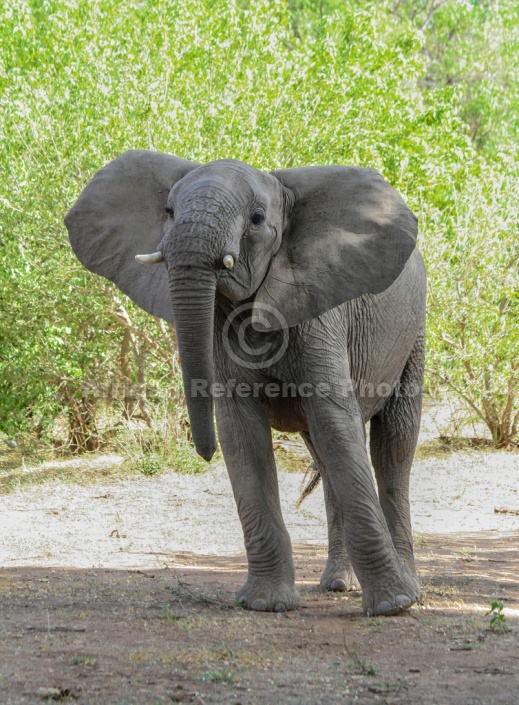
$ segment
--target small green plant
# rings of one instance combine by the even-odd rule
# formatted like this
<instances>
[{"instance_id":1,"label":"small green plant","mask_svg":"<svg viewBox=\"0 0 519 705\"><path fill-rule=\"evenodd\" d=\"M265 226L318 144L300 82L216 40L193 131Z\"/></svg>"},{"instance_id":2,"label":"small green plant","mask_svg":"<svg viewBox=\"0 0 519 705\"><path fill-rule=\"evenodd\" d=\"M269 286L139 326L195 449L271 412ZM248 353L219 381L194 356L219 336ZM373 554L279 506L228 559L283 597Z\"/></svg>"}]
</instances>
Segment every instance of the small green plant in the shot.
<instances>
[{"instance_id":1,"label":"small green plant","mask_svg":"<svg viewBox=\"0 0 519 705\"><path fill-rule=\"evenodd\" d=\"M183 599L201 603L219 606L221 607L223 603L217 599L213 598L202 593L193 592L184 582L177 578L177 587L165 586L165 588L171 595L180 600Z\"/></svg>"},{"instance_id":2,"label":"small green plant","mask_svg":"<svg viewBox=\"0 0 519 705\"><path fill-rule=\"evenodd\" d=\"M474 556L471 552L471 550L467 547L463 547L459 549L460 556L461 554L461 559L465 561L470 562L474 560Z\"/></svg>"},{"instance_id":3,"label":"small green plant","mask_svg":"<svg viewBox=\"0 0 519 705\"><path fill-rule=\"evenodd\" d=\"M78 665L95 666L97 661L96 657L88 656L73 656L71 659L71 665Z\"/></svg>"},{"instance_id":4,"label":"small green plant","mask_svg":"<svg viewBox=\"0 0 519 705\"><path fill-rule=\"evenodd\" d=\"M126 463L131 469L149 477L157 475L168 469L184 474L197 474L206 472L209 466L197 454L194 448L189 442L179 420L166 399L154 408L150 408L149 420L151 425L138 424L131 420L123 424L116 440L116 445L126 457Z\"/></svg>"},{"instance_id":5,"label":"small green plant","mask_svg":"<svg viewBox=\"0 0 519 705\"><path fill-rule=\"evenodd\" d=\"M162 612L162 617L167 621L177 621L181 619L181 617L176 614L169 605L165 605Z\"/></svg>"},{"instance_id":6,"label":"small green plant","mask_svg":"<svg viewBox=\"0 0 519 705\"><path fill-rule=\"evenodd\" d=\"M235 672L226 667L219 670L209 671L204 673L197 676L197 680L200 682L229 683L235 683L239 680Z\"/></svg>"},{"instance_id":7,"label":"small green plant","mask_svg":"<svg viewBox=\"0 0 519 705\"><path fill-rule=\"evenodd\" d=\"M155 453L145 453L135 459L133 463L134 468L146 476L152 476L160 474L164 468L163 460Z\"/></svg>"},{"instance_id":8,"label":"small green plant","mask_svg":"<svg viewBox=\"0 0 519 705\"><path fill-rule=\"evenodd\" d=\"M166 461L172 468L176 472L183 474L202 474L208 471L208 463L198 456L194 448L186 442L178 444L171 449L167 457Z\"/></svg>"},{"instance_id":9,"label":"small green plant","mask_svg":"<svg viewBox=\"0 0 519 705\"><path fill-rule=\"evenodd\" d=\"M376 632L382 631L387 623L388 622L378 617L372 617L370 618L366 618L365 623L367 627Z\"/></svg>"},{"instance_id":10,"label":"small green plant","mask_svg":"<svg viewBox=\"0 0 519 705\"><path fill-rule=\"evenodd\" d=\"M347 664L348 668L356 671L363 674L368 675L374 676L378 674L378 668L373 664L364 659L359 658L355 653L353 656L353 660Z\"/></svg>"},{"instance_id":11,"label":"small green plant","mask_svg":"<svg viewBox=\"0 0 519 705\"><path fill-rule=\"evenodd\" d=\"M401 682L393 681L388 679L377 684L371 688L372 691L381 695L392 693L399 693L408 689L408 686Z\"/></svg>"},{"instance_id":12,"label":"small green plant","mask_svg":"<svg viewBox=\"0 0 519 705\"><path fill-rule=\"evenodd\" d=\"M503 631L509 631L510 629L507 619L503 613L504 605L502 601L494 600L490 604L490 610L484 614L486 616L490 616L490 628L494 630Z\"/></svg>"}]
</instances>

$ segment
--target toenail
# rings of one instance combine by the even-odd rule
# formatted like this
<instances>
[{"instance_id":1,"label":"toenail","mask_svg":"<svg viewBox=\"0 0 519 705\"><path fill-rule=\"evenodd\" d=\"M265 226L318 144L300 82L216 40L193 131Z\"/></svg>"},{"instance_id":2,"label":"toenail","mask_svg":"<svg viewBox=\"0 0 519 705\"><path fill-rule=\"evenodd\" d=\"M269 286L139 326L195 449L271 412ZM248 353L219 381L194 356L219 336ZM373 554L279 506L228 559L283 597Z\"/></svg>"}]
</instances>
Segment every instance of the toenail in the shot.
<instances>
[{"instance_id":1,"label":"toenail","mask_svg":"<svg viewBox=\"0 0 519 705\"><path fill-rule=\"evenodd\" d=\"M398 595L396 599L397 604L401 607L405 608L409 607L412 603L412 601L408 596L404 595Z\"/></svg>"},{"instance_id":2,"label":"toenail","mask_svg":"<svg viewBox=\"0 0 519 705\"><path fill-rule=\"evenodd\" d=\"M268 607L268 606L265 600L261 599L257 599L252 602L250 606L252 610L261 611L267 611Z\"/></svg>"},{"instance_id":3,"label":"toenail","mask_svg":"<svg viewBox=\"0 0 519 705\"><path fill-rule=\"evenodd\" d=\"M280 602L275 605L274 610L276 612L282 612L286 611L286 607L285 604Z\"/></svg>"},{"instance_id":4,"label":"toenail","mask_svg":"<svg viewBox=\"0 0 519 705\"><path fill-rule=\"evenodd\" d=\"M329 589L333 591L346 591L347 587L345 581L342 579L336 579L332 581L332 582Z\"/></svg>"}]
</instances>

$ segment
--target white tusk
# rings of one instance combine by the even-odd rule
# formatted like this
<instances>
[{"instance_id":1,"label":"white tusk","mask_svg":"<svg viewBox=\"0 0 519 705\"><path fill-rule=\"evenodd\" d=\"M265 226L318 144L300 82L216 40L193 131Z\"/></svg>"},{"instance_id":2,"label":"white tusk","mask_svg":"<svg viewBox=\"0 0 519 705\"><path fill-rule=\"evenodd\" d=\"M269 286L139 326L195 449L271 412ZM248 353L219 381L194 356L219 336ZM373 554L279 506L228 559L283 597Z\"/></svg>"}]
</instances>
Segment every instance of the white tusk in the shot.
<instances>
[{"instance_id":1,"label":"white tusk","mask_svg":"<svg viewBox=\"0 0 519 705\"><path fill-rule=\"evenodd\" d=\"M141 264L157 264L163 262L164 260L162 252L158 251L157 252L150 254L136 255L135 258L136 261Z\"/></svg>"},{"instance_id":2,"label":"white tusk","mask_svg":"<svg viewBox=\"0 0 519 705\"><path fill-rule=\"evenodd\" d=\"M223 263L224 267L228 269L232 269L233 268L235 263L234 259L232 255L225 255L223 259Z\"/></svg>"}]
</instances>

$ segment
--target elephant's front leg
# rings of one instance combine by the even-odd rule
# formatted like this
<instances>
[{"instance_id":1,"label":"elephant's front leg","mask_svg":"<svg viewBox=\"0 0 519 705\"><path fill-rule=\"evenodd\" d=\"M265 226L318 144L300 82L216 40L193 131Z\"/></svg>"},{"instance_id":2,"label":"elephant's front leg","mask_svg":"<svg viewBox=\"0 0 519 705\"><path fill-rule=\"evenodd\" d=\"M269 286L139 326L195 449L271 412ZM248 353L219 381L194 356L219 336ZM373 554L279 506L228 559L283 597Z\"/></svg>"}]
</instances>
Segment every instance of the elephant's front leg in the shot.
<instances>
[{"instance_id":1,"label":"elephant's front leg","mask_svg":"<svg viewBox=\"0 0 519 705\"><path fill-rule=\"evenodd\" d=\"M326 399L317 395L305 399L305 406L312 443L322 461L325 476L337 501L338 521L344 527L345 541L352 564L363 590L363 607L368 615L394 614L414 603L418 597L416 581L403 566L397 554L378 499L370 469L365 444L364 424L353 393L335 388Z\"/></svg>"},{"instance_id":2,"label":"elephant's front leg","mask_svg":"<svg viewBox=\"0 0 519 705\"><path fill-rule=\"evenodd\" d=\"M293 609L298 605L299 596L294 585L294 571L291 542L282 517L277 478L277 474L268 419L260 400L252 397L244 398L234 396L217 399L217 421L219 437L232 486L243 531L248 563L248 575L246 583L237 594L238 603L249 609L264 611L283 611Z\"/></svg>"}]
</instances>

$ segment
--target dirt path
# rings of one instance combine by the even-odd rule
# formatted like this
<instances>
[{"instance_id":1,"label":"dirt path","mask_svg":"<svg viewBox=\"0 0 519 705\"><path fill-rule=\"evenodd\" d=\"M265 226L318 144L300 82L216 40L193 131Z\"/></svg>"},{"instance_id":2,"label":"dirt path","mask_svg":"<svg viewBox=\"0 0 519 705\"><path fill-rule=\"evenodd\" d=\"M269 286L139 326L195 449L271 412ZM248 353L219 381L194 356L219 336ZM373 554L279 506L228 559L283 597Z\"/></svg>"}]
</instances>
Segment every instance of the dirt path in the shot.
<instances>
[{"instance_id":1,"label":"dirt path","mask_svg":"<svg viewBox=\"0 0 519 705\"><path fill-rule=\"evenodd\" d=\"M296 546L297 579L303 598L299 611L282 614L249 613L233 606L233 593L243 580L245 565L242 557L205 557L186 553L154 554L154 570L14 567L0 570L0 704L13 705L63 701L97 705L160 705L182 703L249 705L262 704L378 703L410 705L476 705L517 704L519 688L519 534L507 536L481 533L462 537L422 536L417 539L418 564L423 586L422 604L400 617L368 619L361 615L359 593L342 596L319 593L315 587L326 556L322 547ZM484 616L491 599L503 599L511 631L505 633L489 629L489 617Z\"/></svg>"}]
</instances>

